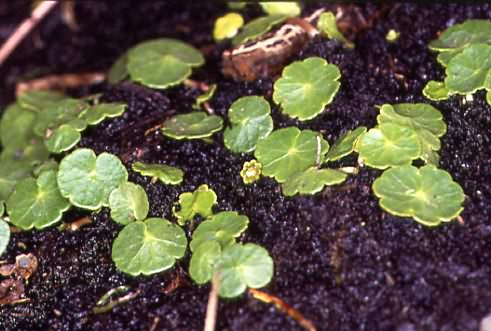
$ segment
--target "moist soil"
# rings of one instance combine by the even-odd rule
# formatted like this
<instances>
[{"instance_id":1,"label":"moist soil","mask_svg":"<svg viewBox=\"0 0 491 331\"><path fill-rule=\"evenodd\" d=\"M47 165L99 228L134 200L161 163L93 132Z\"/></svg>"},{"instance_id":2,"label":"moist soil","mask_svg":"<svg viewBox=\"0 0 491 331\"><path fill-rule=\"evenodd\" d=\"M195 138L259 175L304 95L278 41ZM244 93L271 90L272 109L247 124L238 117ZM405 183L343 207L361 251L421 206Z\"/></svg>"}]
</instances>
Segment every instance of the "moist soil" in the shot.
<instances>
[{"instance_id":1,"label":"moist soil","mask_svg":"<svg viewBox=\"0 0 491 331\"><path fill-rule=\"evenodd\" d=\"M441 164L463 188L467 196L462 224L455 221L436 228L425 227L411 220L392 216L381 210L370 186L381 171L365 168L341 185L330 188L313 197L284 198L274 180L264 178L252 185L244 185L239 174L243 162L250 159L251 155L234 155L224 148L221 133L215 136L212 142L167 140L158 131L145 137L144 132L174 114L188 112L200 91L183 86L159 92L126 83L116 86L101 84L70 91L76 95L101 92L104 100L127 102L128 110L122 117L110 120L86 132L80 145L117 154L129 169L130 180L144 186L150 200L150 215L173 219L171 209L179 194L206 183L218 194L217 210L235 210L250 217L250 225L242 240L267 247L275 262L274 280L263 290L282 299L297 309L320 330L353 331L478 330L480 322L491 310L491 114L483 93L477 93L472 102L463 103L458 97L432 104L443 112L449 130L442 139ZM111 260L111 244L120 229L104 210L92 216L94 223L75 232L61 231L55 228L37 232L15 233L2 260L13 262L17 254L32 253L39 259L39 268L25 287L29 303L0 306L0 330L198 330L203 329L209 286L194 286L187 273L189 255L179 261L172 270L149 277L129 277L117 271ZM214 19L228 10L223 4L208 2L118 2L77 2L75 10L79 31L73 32L65 25L58 11L52 13L16 51L1 69L1 106L13 101L15 81L55 73L107 70L118 55L139 41L162 36L182 39L198 47L206 54L207 64L195 72L193 79L219 85L210 107L225 119L230 104L242 95L271 95L274 77L249 83L236 82L221 75L219 57L228 44L214 45L211 34ZM447 27L470 18L491 18L491 5L438 4L434 5L397 4L388 6L365 5L355 8L371 23L352 35L357 47L350 51L337 42L316 37L296 57L320 56L339 66L342 73L341 88L327 111L313 121L298 123L283 116L274 105L272 110L276 128L294 125L321 131L330 144L345 131L361 125L374 126L378 112L374 105L403 102L428 102L420 92L429 79L442 80L443 71L426 45ZM260 302L246 294L236 300L220 300L218 323L219 330L301 330L298 324L273 306ZM185 170L185 180L179 187L156 184L130 170L130 164L136 160L169 164ZM3 1L0 5L0 36L3 40L29 12L31 1ZM141 293L137 298L104 314L93 314L92 309L100 296L121 284ZM390 28L402 33L396 43L389 43L384 39ZM70 222L87 215L74 209L63 220ZM259 10L252 8L245 11L247 19L259 15ZM356 157L349 157L337 165L355 165ZM310 13L321 5L309 4L304 12Z\"/></svg>"}]
</instances>

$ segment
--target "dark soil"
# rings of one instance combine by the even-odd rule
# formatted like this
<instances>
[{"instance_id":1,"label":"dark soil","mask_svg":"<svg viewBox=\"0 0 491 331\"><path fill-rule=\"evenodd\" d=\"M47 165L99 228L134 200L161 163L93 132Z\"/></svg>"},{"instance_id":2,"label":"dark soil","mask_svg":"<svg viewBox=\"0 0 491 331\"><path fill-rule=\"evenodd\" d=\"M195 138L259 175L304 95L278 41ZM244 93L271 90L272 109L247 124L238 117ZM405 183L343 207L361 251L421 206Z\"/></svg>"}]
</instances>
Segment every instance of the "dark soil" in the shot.
<instances>
[{"instance_id":1,"label":"dark soil","mask_svg":"<svg viewBox=\"0 0 491 331\"><path fill-rule=\"evenodd\" d=\"M130 108L122 118L111 120L86 133L81 145L118 154L128 167L140 155L143 161L161 162L182 168L186 174L184 183L176 187L156 184L130 171L130 180L143 185L150 198L152 216L172 217L170 211L179 194L207 182L219 197L217 210L234 210L249 216L251 224L242 241L259 243L269 250L275 262L275 277L265 290L281 298L299 310L321 330L353 331L478 330L480 320L491 311L491 113L482 93L478 93L473 102L463 104L456 98L435 104L444 114L449 129L442 142L441 164L463 188L468 197L462 217L465 223L452 222L436 228L426 228L411 220L394 217L382 211L371 191L371 184L380 171L365 169L342 185L328 189L314 197L284 198L274 180L264 179L251 186L243 186L239 173L243 162L251 157L231 154L223 145L221 134L216 135L213 145L198 141L174 141L163 138L159 133L144 137L145 130L159 123L171 114L189 111L198 91L182 87L156 92L129 84L112 87L102 85L74 91L78 94L103 91L105 100L127 102ZM111 260L111 244L119 229L103 209L93 224L73 233L53 229L15 234L3 259L13 261L16 255L29 252L39 257L39 268L26 287L31 303L0 307L0 330L149 330L156 317L160 319L155 330L201 330L203 325L209 287L194 286L187 275L188 257L180 261L173 270L150 277L131 278L117 271ZM227 45L213 46L211 32L214 18L227 11L225 6L208 2L118 2L77 2L76 10L80 31L73 33L65 26L58 13L52 13L0 70L2 80L0 99L2 106L13 100L13 88L17 79L47 74L107 69L119 54L139 41L158 36L177 37L207 50L207 65L195 73L194 79L218 83L217 93L211 104L217 114L225 116L231 103L240 96L255 94L271 95L272 80L238 83L221 77L219 64L220 53ZM327 111L316 119L299 126L322 131L330 144L346 130L362 125L373 127L377 113L375 104L404 102L427 102L420 93L428 79L442 79L443 71L426 45L448 26L469 18L491 18L491 5L431 5L400 4L392 6L356 37L356 49L352 52L333 40L314 39L297 57L320 56L339 66L342 72L342 87ZM219 302L219 329L238 330L300 330L294 321L271 306L245 295L239 299ZM98 299L110 289L124 284L141 291L141 296L107 314L93 315L92 309ZM28 12L30 1L1 1L0 6L0 38L4 39ZM273 107L276 128L299 123L285 118ZM394 44L388 44L384 38L389 29L400 31L402 37ZM383 8L369 5L361 7L361 13L369 18ZM66 216L65 221L75 220L84 215L75 210ZM168 285L181 279L181 285L171 292ZM356 160L352 156L342 164L353 165ZM246 13L250 17L258 14L253 9ZM309 5L308 12L319 6Z\"/></svg>"}]
</instances>

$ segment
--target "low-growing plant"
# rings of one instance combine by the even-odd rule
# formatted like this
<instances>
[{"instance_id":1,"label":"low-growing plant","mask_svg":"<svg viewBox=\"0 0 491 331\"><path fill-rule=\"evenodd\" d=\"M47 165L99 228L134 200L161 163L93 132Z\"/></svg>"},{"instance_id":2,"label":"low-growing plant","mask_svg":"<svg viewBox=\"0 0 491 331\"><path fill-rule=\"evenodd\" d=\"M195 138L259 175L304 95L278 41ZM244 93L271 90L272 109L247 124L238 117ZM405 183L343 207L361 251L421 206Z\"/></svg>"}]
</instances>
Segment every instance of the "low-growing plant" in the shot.
<instances>
[{"instance_id":1,"label":"low-growing plant","mask_svg":"<svg viewBox=\"0 0 491 331\"><path fill-rule=\"evenodd\" d=\"M332 101L340 86L339 78L341 77L338 67L332 64L328 64L326 60L318 57L312 57L301 61L296 61L284 68L281 78L276 81L274 85L273 99L276 104L280 105L283 112L293 118L297 118L302 121L312 119L324 110L325 107Z\"/></svg>"},{"instance_id":2,"label":"low-growing plant","mask_svg":"<svg viewBox=\"0 0 491 331\"><path fill-rule=\"evenodd\" d=\"M191 112L191 113L175 115L164 122L162 128L162 134L168 137L179 140L182 139L200 139L209 137L223 128L223 122L222 118L216 115L209 115L204 112Z\"/></svg>"},{"instance_id":3,"label":"low-growing plant","mask_svg":"<svg viewBox=\"0 0 491 331\"><path fill-rule=\"evenodd\" d=\"M212 209L213 205L215 205L217 201L217 197L214 191L209 188L205 183L192 192L185 192L180 195L178 204L180 208L178 211L175 205L173 208L173 213L177 219L177 220L180 225L184 225L186 221L192 221L197 214L205 218L210 216L213 214Z\"/></svg>"},{"instance_id":4,"label":"low-growing plant","mask_svg":"<svg viewBox=\"0 0 491 331\"><path fill-rule=\"evenodd\" d=\"M139 173L144 176L152 177L152 181L160 180L162 183L172 185L178 185L183 181L184 173L181 169L163 164L148 164L140 162L136 162L132 164L132 170Z\"/></svg>"},{"instance_id":5,"label":"low-growing plant","mask_svg":"<svg viewBox=\"0 0 491 331\"><path fill-rule=\"evenodd\" d=\"M219 41L225 39L232 38L237 34L239 30L244 24L244 19L240 14L232 12L233 13L228 13L223 16L219 17L215 22L213 32L213 36L215 40Z\"/></svg>"},{"instance_id":6,"label":"low-growing plant","mask_svg":"<svg viewBox=\"0 0 491 331\"><path fill-rule=\"evenodd\" d=\"M130 182L127 182L122 184L111 192L109 198L109 205L111 218L116 222L125 225L136 220L141 221L145 220L148 214L149 208L149 204L147 195L145 191L141 186Z\"/></svg>"},{"instance_id":7,"label":"low-growing plant","mask_svg":"<svg viewBox=\"0 0 491 331\"><path fill-rule=\"evenodd\" d=\"M243 167L240 173L240 175L245 185L246 184L250 184L256 181L260 178L262 171L262 164L253 159L254 160L244 162Z\"/></svg>"},{"instance_id":8,"label":"low-growing plant","mask_svg":"<svg viewBox=\"0 0 491 331\"><path fill-rule=\"evenodd\" d=\"M331 12L323 12L319 17L317 25L318 30L325 36L329 38L337 40L344 44L349 48L354 48L354 44L347 39L339 30L337 26L336 16Z\"/></svg>"},{"instance_id":9,"label":"low-growing plant","mask_svg":"<svg viewBox=\"0 0 491 331\"><path fill-rule=\"evenodd\" d=\"M256 18L252 20L244 25L239 33L233 38L232 43L235 46L245 43L251 40L257 39L272 29L276 25L282 22L289 17L286 15L270 15Z\"/></svg>"}]
</instances>

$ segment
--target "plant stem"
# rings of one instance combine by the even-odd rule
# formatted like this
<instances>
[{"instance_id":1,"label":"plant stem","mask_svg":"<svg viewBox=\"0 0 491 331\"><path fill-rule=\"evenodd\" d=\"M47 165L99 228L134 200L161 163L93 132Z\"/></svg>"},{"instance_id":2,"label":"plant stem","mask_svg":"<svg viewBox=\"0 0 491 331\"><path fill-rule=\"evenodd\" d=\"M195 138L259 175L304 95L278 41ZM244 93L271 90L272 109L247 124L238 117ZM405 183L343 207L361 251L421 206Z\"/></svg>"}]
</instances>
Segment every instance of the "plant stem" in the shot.
<instances>
[{"instance_id":1,"label":"plant stem","mask_svg":"<svg viewBox=\"0 0 491 331\"><path fill-rule=\"evenodd\" d=\"M218 293L220 285L219 274L215 272L212 279L212 286L209 295L206 315L204 331L214 331L215 329L217 315L218 301Z\"/></svg>"}]
</instances>

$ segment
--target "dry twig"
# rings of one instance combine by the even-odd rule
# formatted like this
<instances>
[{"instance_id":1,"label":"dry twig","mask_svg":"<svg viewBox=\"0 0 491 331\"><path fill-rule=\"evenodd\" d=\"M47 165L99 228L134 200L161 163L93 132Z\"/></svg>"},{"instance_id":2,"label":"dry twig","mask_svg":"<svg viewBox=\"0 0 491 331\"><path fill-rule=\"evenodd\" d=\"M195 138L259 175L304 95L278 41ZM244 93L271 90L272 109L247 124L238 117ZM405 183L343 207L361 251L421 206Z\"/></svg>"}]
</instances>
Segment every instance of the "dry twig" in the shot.
<instances>
[{"instance_id":1,"label":"dry twig","mask_svg":"<svg viewBox=\"0 0 491 331\"><path fill-rule=\"evenodd\" d=\"M105 74L98 72L88 72L86 73L72 73L56 75L50 75L28 81L18 83L16 87L16 95L18 96L27 91L38 90L61 89L74 88L81 86L99 83L105 79Z\"/></svg>"}]
</instances>

